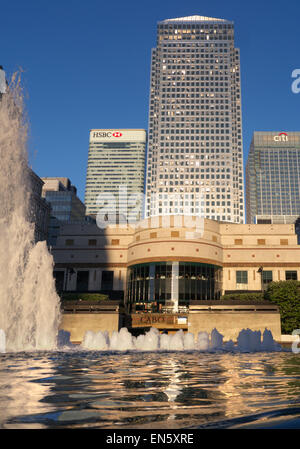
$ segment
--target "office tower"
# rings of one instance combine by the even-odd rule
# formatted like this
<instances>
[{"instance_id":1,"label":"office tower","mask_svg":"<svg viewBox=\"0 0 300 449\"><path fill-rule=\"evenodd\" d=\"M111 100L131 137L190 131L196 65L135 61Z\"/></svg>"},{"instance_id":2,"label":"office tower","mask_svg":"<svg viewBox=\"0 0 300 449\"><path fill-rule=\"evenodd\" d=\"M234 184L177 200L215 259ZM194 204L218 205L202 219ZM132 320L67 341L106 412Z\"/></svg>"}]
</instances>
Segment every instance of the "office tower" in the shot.
<instances>
[{"instance_id":1,"label":"office tower","mask_svg":"<svg viewBox=\"0 0 300 449\"><path fill-rule=\"evenodd\" d=\"M29 187L30 189L29 220L34 223L35 234L34 234L36 243L38 241L48 240L47 239L49 227L50 214L51 208L49 204L42 196L42 188L44 183L40 177L30 168L28 168Z\"/></svg>"},{"instance_id":2,"label":"office tower","mask_svg":"<svg viewBox=\"0 0 300 449\"><path fill-rule=\"evenodd\" d=\"M300 215L300 132L278 132L254 132L251 144L246 167L246 191L247 223L294 223Z\"/></svg>"},{"instance_id":3,"label":"office tower","mask_svg":"<svg viewBox=\"0 0 300 449\"><path fill-rule=\"evenodd\" d=\"M86 213L94 218L98 215L103 220L115 222L132 221L139 221L142 217L142 212L144 185L144 174L146 138L146 131L142 129L94 129L90 131L90 137L85 195Z\"/></svg>"},{"instance_id":4,"label":"office tower","mask_svg":"<svg viewBox=\"0 0 300 449\"><path fill-rule=\"evenodd\" d=\"M78 197L76 187L72 185L70 180L68 178L58 177L45 177L41 179L44 183L42 191L42 195L51 206L51 213L48 234L48 244L51 246L55 246L62 222L77 222L85 221L85 206Z\"/></svg>"},{"instance_id":5,"label":"office tower","mask_svg":"<svg viewBox=\"0 0 300 449\"><path fill-rule=\"evenodd\" d=\"M225 20L199 16L192 16L165 20L158 23L156 48L152 50L150 92L146 195L146 216L187 213L203 215L207 218L240 223L244 220L242 133L239 50L234 46L234 27L232 22Z\"/></svg>"}]
</instances>

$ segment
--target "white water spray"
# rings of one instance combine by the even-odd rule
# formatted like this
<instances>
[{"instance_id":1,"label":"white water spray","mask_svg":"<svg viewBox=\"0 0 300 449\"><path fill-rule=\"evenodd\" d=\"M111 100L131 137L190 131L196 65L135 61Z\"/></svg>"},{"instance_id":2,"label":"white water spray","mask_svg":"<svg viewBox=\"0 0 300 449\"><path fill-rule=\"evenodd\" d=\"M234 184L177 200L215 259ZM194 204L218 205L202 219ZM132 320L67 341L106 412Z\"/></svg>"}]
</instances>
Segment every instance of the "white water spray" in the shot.
<instances>
[{"instance_id":1,"label":"white water spray","mask_svg":"<svg viewBox=\"0 0 300 449\"><path fill-rule=\"evenodd\" d=\"M51 350L56 348L56 343L60 313L59 308L59 299L56 293L53 275L53 260L47 249L45 242L34 243L34 226L30 221L30 182L28 166L27 141L27 124L24 119L23 98L19 78L15 75L6 94L2 98L0 102L0 328L5 332L5 339L6 351L12 351Z\"/></svg>"},{"instance_id":2,"label":"white water spray","mask_svg":"<svg viewBox=\"0 0 300 449\"><path fill-rule=\"evenodd\" d=\"M282 351L281 346L274 341L271 331L266 329L261 340L261 332L248 329L241 330L237 339L236 346L233 341L223 342L223 335L218 332L217 329L213 329L210 335L206 332L199 332L196 339L192 333L184 333L181 329L172 335L160 334L156 328L152 328L144 335L140 335L137 337L132 336L126 328L122 328L119 332L113 332L110 339L107 332L96 332L88 331L85 333L81 348L88 350L111 351L115 350L120 351L136 350L137 351L185 351L190 350L202 352L213 352L217 351L234 352L261 352Z\"/></svg>"}]
</instances>

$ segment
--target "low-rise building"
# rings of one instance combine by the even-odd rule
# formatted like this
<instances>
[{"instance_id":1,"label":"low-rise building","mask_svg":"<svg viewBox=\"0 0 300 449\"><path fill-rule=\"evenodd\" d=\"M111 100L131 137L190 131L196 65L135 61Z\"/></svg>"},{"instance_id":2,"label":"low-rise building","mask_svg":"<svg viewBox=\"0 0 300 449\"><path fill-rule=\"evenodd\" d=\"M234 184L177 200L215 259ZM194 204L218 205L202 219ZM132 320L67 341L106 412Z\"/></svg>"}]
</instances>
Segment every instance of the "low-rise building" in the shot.
<instances>
[{"instance_id":1,"label":"low-rise building","mask_svg":"<svg viewBox=\"0 0 300 449\"><path fill-rule=\"evenodd\" d=\"M166 326L164 318L156 319L156 313L167 316L177 322L170 327L193 331L206 330L210 332L215 327L228 338L236 338L239 330L246 327L263 331L266 326L280 340L280 317L277 309L270 305L253 307L229 305L229 309L219 300L223 294L235 292L261 292L270 281L300 279L300 249L293 224L244 224L222 223L207 219L199 220L195 217L171 216L147 218L135 226L117 225L101 229L94 225L63 225L53 252L55 263L55 276L60 290L70 292L96 292L107 293L111 300L124 297L127 313L131 315L131 325L142 326L146 321L157 327ZM140 317L145 314L145 321Z\"/></svg>"},{"instance_id":2,"label":"low-rise building","mask_svg":"<svg viewBox=\"0 0 300 449\"><path fill-rule=\"evenodd\" d=\"M53 250L56 274L60 271L64 276L64 290L71 291L124 291L127 301L132 304L138 303L144 309L154 302L164 305L171 301L176 303L175 308L188 305L190 300L217 300L223 293L237 291L260 291L264 285L271 281L294 279L300 279L300 251L294 224L271 225L241 224L221 223L207 219L203 219L203 227L195 233L193 227L197 217L190 217L187 225L180 224L180 220L185 221L183 216L149 218L138 223L136 227L130 226L109 226L105 229L100 229L95 225L62 225L56 248ZM262 274L258 271L262 266Z\"/></svg>"}]
</instances>

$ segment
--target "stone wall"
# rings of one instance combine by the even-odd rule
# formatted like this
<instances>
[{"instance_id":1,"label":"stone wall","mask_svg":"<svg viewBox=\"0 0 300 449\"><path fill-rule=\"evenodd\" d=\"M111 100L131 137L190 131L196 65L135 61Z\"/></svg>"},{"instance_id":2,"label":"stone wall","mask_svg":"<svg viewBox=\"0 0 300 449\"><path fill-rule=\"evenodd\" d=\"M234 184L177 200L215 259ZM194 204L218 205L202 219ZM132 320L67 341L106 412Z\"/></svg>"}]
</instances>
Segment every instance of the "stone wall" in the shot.
<instances>
[{"instance_id":1,"label":"stone wall","mask_svg":"<svg viewBox=\"0 0 300 449\"><path fill-rule=\"evenodd\" d=\"M262 335L266 328L271 331L274 339L279 342L281 341L281 334L280 313L265 312L252 312L234 311L230 312L218 311L202 311L200 312L190 313L188 319L188 331L192 333L196 336L201 330L210 333L215 327L224 337L224 341L232 340L236 342L240 330L249 328L254 331L261 331Z\"/></svg>"},{"instance_id":2,"label":"stone wall","mask_svg":"<svg viewBox=\"0 0 300 449\"><path fill-rule=\"evenodd\" d=\"M70 332L70 341L73 343L81 343L83 339L84 335L86 331L90 330L94 332L107 331L111 337L112 331L118 331L122 326L123 320L123 316L117 312L113 312L111 313L64 313L62 316L62 320L59 328L64 330Z\"/></svg>"}]
</instances>

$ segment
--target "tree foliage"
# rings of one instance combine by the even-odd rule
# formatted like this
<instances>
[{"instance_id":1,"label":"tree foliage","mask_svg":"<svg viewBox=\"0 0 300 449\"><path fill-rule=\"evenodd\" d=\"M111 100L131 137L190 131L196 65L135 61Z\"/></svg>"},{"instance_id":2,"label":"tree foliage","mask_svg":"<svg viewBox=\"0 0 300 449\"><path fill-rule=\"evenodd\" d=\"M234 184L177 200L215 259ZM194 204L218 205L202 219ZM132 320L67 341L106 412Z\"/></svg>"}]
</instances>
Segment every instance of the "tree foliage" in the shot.
<instances>
[{"instance_id":1,"label":"tree foliage","mask_svg":"<svg viewBox=\"0 0 300 449\"><path fill-rule=\"evenodd\" d=\"M95 293L62 293L61 298L64 302L64 300L80 301L90 301L97 302L101 301L110 300L109 299L108 295Z\"/></svg>"},{"instance_id":2,"label":"tree foliage","mask_svg":"<svg viewBox=\"0 0 300 449\"><path fill-rule=\"evenodd\" d=\"M264 300L263 294L260 292L251 292L247 293L234 293L226 294L221 297L221 300L236 301L240 301L255 302L260 302Z\"/></svg>"},{"instance_id":3,"label":"tree foliage","mask_svg":"<svg viewBox=\"0 0 300 449\"><path fill-rule=\"evenodd\" d=\"M300 328L300 281L288 280L290 281L285 281L271 282L265 292L264 298L278 305L280 312L281 318L282 334L290 334L296 329Z\"/></svg>"}]
</instances>

